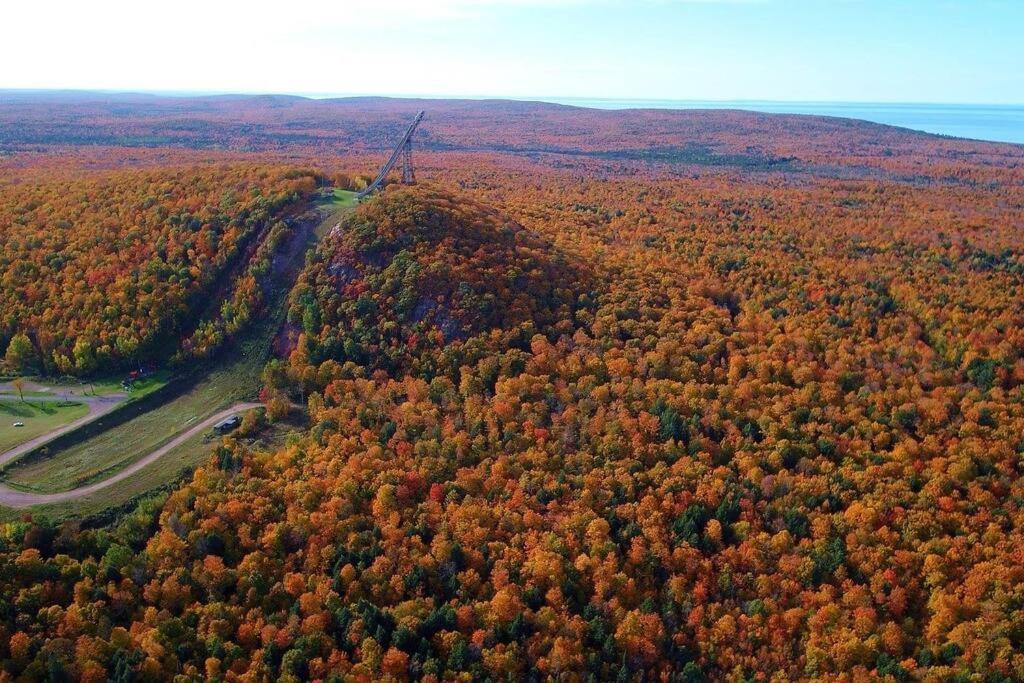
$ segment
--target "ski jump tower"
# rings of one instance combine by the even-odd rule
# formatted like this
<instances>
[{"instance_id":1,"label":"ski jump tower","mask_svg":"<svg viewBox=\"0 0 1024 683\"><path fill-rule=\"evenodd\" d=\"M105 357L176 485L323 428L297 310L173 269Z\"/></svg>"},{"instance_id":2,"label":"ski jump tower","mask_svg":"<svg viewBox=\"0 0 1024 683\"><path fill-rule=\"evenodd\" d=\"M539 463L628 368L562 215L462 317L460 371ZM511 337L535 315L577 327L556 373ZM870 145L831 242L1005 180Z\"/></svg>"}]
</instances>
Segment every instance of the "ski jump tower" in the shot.
<instances>
[{"instance_id":1,"label":"ski jump tower","mask_svg":"<svg viewBox=\"0 0 1024 683\"><path fill-rule=\"evenodd\" d=\"M395 147L387 162L382 166L377 176L367 188L357 195L358 200L365 198L381 187L386 177L395 166L400 155L402 159L402 183L408 185L415 184L415 175L412 162L412 137L417 127L424 117L425 111L420 111L414 119L403 136Z\"/></svg>"}]
</instances>

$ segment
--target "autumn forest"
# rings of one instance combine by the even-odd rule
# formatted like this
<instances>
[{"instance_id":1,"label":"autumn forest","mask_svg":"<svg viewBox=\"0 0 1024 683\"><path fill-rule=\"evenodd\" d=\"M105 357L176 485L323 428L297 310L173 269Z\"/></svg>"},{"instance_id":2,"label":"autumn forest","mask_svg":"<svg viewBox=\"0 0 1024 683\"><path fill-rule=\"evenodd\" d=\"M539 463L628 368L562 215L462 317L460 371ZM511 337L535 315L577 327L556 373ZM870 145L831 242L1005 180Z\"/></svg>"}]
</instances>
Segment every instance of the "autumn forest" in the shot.
<instances>
[{"instance_id":1,"label":"autumn forest","mask_svg":"<svg viewBox=\"0 0 1024 683\"><path fill-rule=\"evenodd\" d=\"M1019 681L1024 672L1024 147L941 137L852 120L730 111L605 111L523 102L10 94L0 103L0 380L99 382L145 366L188 379L230 360L272 320L269 356L258 371L257 410L241 430L207 440L198 467L98 514L66 515L41 507L0 509L0 680L179 681L576 680L609 681ZM427 112L416 142L417 185L392 184L355 206L323 207L325 192L362 190L418 108Z\"/></svg>"}]
</instances>

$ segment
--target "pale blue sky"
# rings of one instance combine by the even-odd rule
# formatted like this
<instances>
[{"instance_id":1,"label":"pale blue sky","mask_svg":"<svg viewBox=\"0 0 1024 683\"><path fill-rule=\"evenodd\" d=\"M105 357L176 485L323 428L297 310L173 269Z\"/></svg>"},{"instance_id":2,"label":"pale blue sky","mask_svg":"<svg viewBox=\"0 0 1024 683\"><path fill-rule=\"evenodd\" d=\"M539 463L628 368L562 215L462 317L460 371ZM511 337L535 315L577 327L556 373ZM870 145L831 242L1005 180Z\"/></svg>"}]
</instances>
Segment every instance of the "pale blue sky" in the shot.
<instances>
[{"instance_id":1,"label":"pale blue sky","mask_svg":"<svg viewBox=\"0 0 1024 683\"><path fill-rule=\"evenodd\" d=\"M657 99L1024 103L1024 0L364 0L250 0L246 1L182 0L172 4L129 0L57 0L53 2L16 2L3 10L6 32L0 44L0 88L85 88L194 91L471 96L653 98Z\"/></svg>"}]
</instances>

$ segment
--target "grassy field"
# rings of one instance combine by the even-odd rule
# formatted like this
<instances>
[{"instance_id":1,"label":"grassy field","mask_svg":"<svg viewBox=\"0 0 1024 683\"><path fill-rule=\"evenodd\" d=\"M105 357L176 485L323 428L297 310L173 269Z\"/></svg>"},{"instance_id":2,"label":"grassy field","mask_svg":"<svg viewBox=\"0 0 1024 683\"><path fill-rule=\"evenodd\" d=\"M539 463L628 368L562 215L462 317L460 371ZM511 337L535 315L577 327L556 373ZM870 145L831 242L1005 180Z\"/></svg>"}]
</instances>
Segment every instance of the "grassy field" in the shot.
<instances>
[{"instance_id":1,"label":"grassy field","mask_svg":"<svg viewBox=\"0 0 1024 683\"><path fill-rule=\"evenodd\" d=\"M266 351L251 349L228 353L228 359L201 379L190 391L121 425L112 428L45 458L17 462L7 467L1 476L4 482L13 487L36 492L50 492L63 491L100 480L119 470L162 445L190 426L236 401L254 397L258 390L260 374L266 358ZM196 464L167 456L149 470L176 466L172 461L177 460L179 468Z\"/></svg>"},{"instance_id":2,"label":"grassy field","mask_svg":"<svg viewBox=\"0 0 1024 683\"><path fill-rule=\"evenodd\" d=\"M204 462L223 438L204 435L196 436L174 449L165 457L131 477L108 488L74 500L30 508L32 514L58 520L71 517L80 518L101 513L115 506L131 506L134 501L162 488L166 490L176 488L183 477L187 477L191 469ZM256 438L246 440L254 449L271 450L279 448L304 433L302 426L295 422L282 422L265 427ZM0 506L0 524L22 518L27 511Z\"/></svg>"},{"instance_id":3,"label":"grassy field","mask_svg":"<svg viewBox=\"0 0 1024 683\"><path fill-rule=\"evenodd\" d=\"M66 386L77 394L94 395L100 396L123 392L121 384L123 376L109 376L90 381L70 381ZM138 399L165 386L171 378L171 372L165 369L161 369L149 375L134 382L129 392L130 399ZM52 383L44 378L37 378L36 381L42 384Z\"/></svg>"},{"instance_id":4,"label":"grassy field","mask_svg":"<svg viewBox=\"0 0 1024 683\"><path fill-rule=\"evenodd\" d=\"M171 373L166 370L161 370L137 380L131 384L128 392L130 399L139 399L165 386L171 378ZM121 392L122 388L119 379L107 379L91 385L91 391L97 395L102 395Z\"/></svg>"},{"instance_id":5,"label":"grassy field","mask_svg":"<svg viewBox=\"0 0 1024 683\"><path fill-rule=\"evenodd\" d=\"M317 202L318 207L324 209L328 212L343 208L350 208L356 205L356 197L358 193L341 189L335 188L331 196L323 198Z\"/></svg>"},{"instance_id":6,"label":"grassy field","mask_svg":"<svg viewBox=\"0 0 1024 683\"><path fill-rule=\"evenodd\" d=\"M0 453L84 416L88 413L88 408L84 403L66 402L54 400L41 401L32 399L22 402L17 399L2 398L0 402ZM16 422L24 423L23 427L13 427Z\"/></svg>"}]
</instances>

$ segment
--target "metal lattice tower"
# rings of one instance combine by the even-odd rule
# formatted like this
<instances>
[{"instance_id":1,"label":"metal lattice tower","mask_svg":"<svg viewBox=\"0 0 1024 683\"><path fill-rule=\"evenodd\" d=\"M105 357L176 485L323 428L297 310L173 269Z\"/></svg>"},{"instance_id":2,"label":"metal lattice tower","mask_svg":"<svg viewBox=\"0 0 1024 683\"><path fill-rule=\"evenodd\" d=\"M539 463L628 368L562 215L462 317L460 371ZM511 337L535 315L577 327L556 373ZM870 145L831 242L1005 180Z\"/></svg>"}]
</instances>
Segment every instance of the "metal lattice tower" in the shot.
<instances>
[{"instance_id":1,"label":"metal lattice tower","mask_svg":"<svg viewBox=\"0 0 1024 683\"><path fill-rule=\"evenodd\" d=\"M410 137L406 141L403 147L402 159L403 163L402 172L402 183L406 185L411 185L416 183L415 174L412 161L412 141Z\"/></svg>"},{"instance_id":2,"label":"metal lattice tower","mask_svg":"<svg viewBox=\"0 0 1024 683\"><path fill-rule=\"evenodd\" d=\"M381 168L377 176L371 184L356 197L362 199L381 187L387 175L397 163L400 155L402 159L402 184L412 184L416 183L412 160L412 136L417 127L424 117L425 112L421 111L415 118L404 135L395 147L386 163Z\"/></svg>"}]
</instances>

